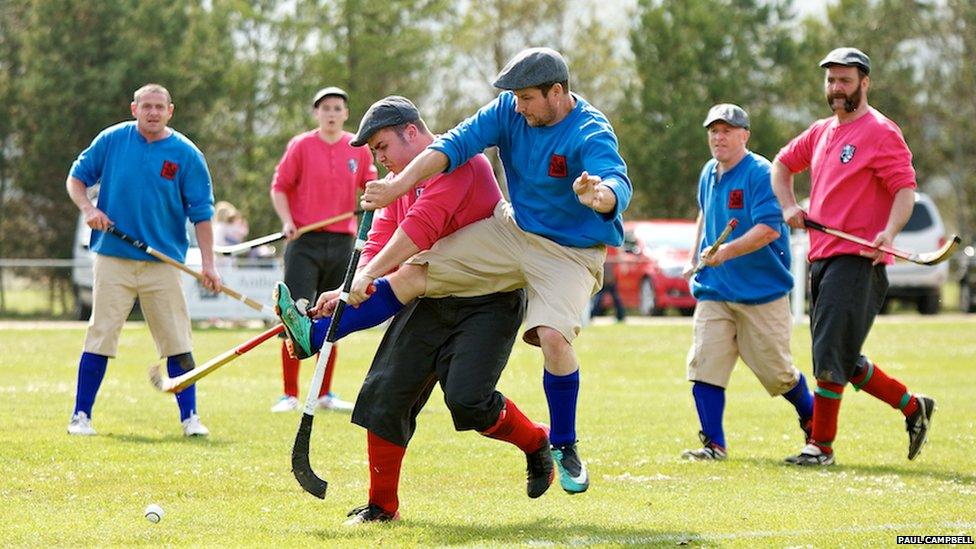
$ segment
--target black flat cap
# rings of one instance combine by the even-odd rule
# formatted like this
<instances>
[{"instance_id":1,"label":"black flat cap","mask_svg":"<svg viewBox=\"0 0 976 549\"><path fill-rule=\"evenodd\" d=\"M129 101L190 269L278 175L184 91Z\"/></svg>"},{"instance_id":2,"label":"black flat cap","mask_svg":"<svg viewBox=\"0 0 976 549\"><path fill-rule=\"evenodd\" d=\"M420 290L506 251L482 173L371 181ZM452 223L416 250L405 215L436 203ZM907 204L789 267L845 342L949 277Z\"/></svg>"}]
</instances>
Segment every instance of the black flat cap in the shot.
<instances>
[{"instance_id":1,"label":"black flat cap","mask_svg":"<svg viewBox=\"0 0 976 549\"><path fill-rule=\"evenodd\" d=\"M706 128L715 122L719 121L723 121L732 126L748 129L750 124L748 115L745 110L738 106L733 104L717 104L710 109L703 124Z\"/></svg>"},{"instance_id":2,"label":"black flat cap","mask_svg":"<svg viewBox=\"0 0 976 549\"><path fill-rule=\"evenodd\" d=\"M870 60L868 56L857 48L849 47L843 47L832 50L820 63L819 67L826 68L833 65L859 67L866 74L870 74Z\"/></svg>"},{"instance_id":3,"label":"black flat cap","mask_svg":"<svg viewBox=\"0 0 976 549\"><path fill-rule=\"evenodd\" d=\"M340 88L334 86L330 86L319 90L314 96L313 101L313 108L317 108L320 101L326 97L330 96L341 97L348 103L348 94Z\"/></svg>"},{"instance_id":4,"label":"black flat cap","mask_svg":"<svg viewBox=\"0 0 976 549\"><path fill-rule=\"evenodd\" d=\"M536 47L523 50L510 60L497 76L493 84L494 87L505 90L516 90L553 82L563 82L569 80L569 71L568 66L561 54L550 48Z\"/></svg>"},{"instance_id":5,"label":"black flat cap","mask_svg":"<svg viewBox=\"0 0 976 549\"><path fill-rule=\"evenodd\" d=\"M350 144L357 147L366 144L372 135L384 128L418 121L421 117L418 109L410 100L404 97L393 95L384 98L372 104L362 118L358 132Z\"/></svg>"}]
</instances>

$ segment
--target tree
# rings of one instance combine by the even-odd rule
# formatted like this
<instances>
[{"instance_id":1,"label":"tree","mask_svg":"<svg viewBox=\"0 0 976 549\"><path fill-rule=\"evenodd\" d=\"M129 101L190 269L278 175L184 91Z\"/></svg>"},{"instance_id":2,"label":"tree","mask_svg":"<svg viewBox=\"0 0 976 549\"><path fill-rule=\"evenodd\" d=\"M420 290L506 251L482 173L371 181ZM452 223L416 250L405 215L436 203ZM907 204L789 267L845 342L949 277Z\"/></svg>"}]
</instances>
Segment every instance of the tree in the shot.
<instances>
[{"instance_id":1,"label":"tree","mask_svg":"<svg viewBox=\"0 0 976 549\"><path fill-rule=\"evenodd\" d=\"M641 0L638 4L637 21L630 37L637 79L627 94L632 100L623 110L621 134L622 152L628 163L635 189L632 216L693 217L696 212L696 185L701 166L708 157L705 133L701 123L710 106L722 102L737 103L749 112L752 124L751 149L770 158L785 141L781 112L790 108L783 101L792 96L792 83L782 80L788 73L778 67L795 65L798 51L785 24L791 17L789 3L752 0L666 0L659 2Z\"/></svg>"}]
</instances>

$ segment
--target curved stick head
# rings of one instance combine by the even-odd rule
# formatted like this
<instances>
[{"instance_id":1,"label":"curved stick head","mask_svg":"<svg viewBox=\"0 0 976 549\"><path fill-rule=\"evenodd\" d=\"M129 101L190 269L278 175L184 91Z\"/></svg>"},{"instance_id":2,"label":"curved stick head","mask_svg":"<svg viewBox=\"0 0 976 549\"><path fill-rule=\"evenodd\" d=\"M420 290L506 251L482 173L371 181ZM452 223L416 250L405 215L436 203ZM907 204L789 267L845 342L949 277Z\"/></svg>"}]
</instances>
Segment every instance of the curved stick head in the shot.
<instances>
[{"instance_id":1,"label":"curved stick head","mask_svg":"<svg viewBox=\"0 0 976 549\"><path fill-rule=\"evenodd\" d=\"M316 475L311 467L309 456L309 449L313 415L304 413L294 442L292 454L292 471L296 479L305 491L320 499L325 499L328 483Z\"/></svg>"},{"instance_id":2,"label":"curved stick head","mask_svg":"<svg viewBox=\"0 0 976 549\"><path fill-rule=\"evenodd\" d=\"M950 258L953 254L961 242L961 238L957 235L953 235L941 248L933 252L917 254L917 262L926 265L936 265Z\"/></svg>"},{"instance_id":3,"label":"curved stick head","mask_svg":"<svg viewBox=\"0 0 976 549\"><path fill-rule=\"evenodd\" d=\"M148 373L149 375L150 381L157 390L167 392L172 392L174 385L172 379L162 373L162 366L159 362L149 367Z\"/></svg>"}]
</instances>

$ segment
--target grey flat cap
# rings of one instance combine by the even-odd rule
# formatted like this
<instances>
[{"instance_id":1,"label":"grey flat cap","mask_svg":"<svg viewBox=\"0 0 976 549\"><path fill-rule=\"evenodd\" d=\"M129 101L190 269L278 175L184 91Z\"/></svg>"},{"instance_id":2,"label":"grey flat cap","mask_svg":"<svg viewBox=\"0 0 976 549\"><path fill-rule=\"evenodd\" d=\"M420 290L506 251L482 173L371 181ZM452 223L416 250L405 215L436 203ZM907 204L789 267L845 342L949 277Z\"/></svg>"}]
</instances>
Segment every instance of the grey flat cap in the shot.
<instances>
[{"instance_id":1,"label":"grey flat cap","mask_svg":"<svg viewBox=\"0 0 976 549\"><path fill-rule=\"evenodd\" d=\"M704 122L703 126L707 128L716 121L723 121L734 127L749 128L749 117L745 110L738 106L733 104L717 104L710 109Z\"/></svg>"},{"instance_id":2,"label":"grey flat cap","mask_svg":"<svg viewBox=\"0 0 976 549\"><path fill-rule=\"evenodd\" d=\"M348 103L349 98L347 93L339 87L331 86L319 90L314 96L313 101L313 108L317 108L320 101L326 97L331 96L341 97Z\"/></svg>"},{"instance_id":3,"label":"grey flat cap","mask_svg":"<svg viewBox=\"0 0 976 549\"><path fill-rule=\"evenodd\" d=\"M524 50L516 55L500 72L493 83L494 87L505 90L516 90L553 82L569 81L569 71L568 66L561 54L550 48L536 47Z\"/></svg>"},{"instance_id":4,"label":"grey flat cap","mask_svg":"<svg viewBox=\"0 0 976 549\"><path fill-rule=\"evenodd\" d=\"M868 56L857 48L849 47L843 47L832 50L820 63L819 67L826 68L832 65L849 66L855 66L860 68L866 74L870 74L870 60Z\"/></svg>"},{"instance_id":5,"label":"grey flat cap","mask_svg":"<svg viewBox=\"0 0 976 549\"><path fill-rule=\"evenodd\" d=\"M395 95L386 97L372 104L362 118L358 132L350 144L357 147L366 144L371 136L383 128L399 125L420 120L420 113L416 106L407 98Z\"/></svg>"}]
</instances>

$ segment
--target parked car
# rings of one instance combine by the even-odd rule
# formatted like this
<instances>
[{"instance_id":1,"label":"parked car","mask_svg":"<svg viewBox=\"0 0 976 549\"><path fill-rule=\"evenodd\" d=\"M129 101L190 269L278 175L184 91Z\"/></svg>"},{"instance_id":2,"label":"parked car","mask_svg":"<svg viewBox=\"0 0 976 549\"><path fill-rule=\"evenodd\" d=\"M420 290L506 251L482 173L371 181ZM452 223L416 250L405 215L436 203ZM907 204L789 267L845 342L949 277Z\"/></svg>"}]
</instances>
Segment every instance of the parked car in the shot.
<instances>
[{"instance_id":1,"label":"parked car","mask_svg":"<svg viewBox=\"0 0 976 549\"><path fill-rule=\"evenodd\" d=\"M976 244L965 247L962 256L961 272L959 283L960 287L959 296L959 303L961 312L971 313L976 312Z\"/></svg>"},{"instance_id":2,"label":"parked car","mask_svg":"<svg viewBox=\"0 0 976 549\"><path fill-rule=\"evenodd\" d=\"M607 260L614 265L618 290L626 308L637 310L641 315L661 315L668 309L673 308L688 316L695 308L695 299L690 293L687 281L682 276L683 267L691 256L696 224L686 220L625 221L625 244L620 248L609 248Z\"/></svg>"},{"instance_id":3,"label":"parked car","mask_svg":"<svg viewBox=\"0 0 976 549\"><path fill-rule=\"evenodd\" d=\"M941 288L947 282L949 275L949 262L944 262L934 266L925 266L898 259L888 269L889 288L886 301L898 300L911 302L921 314L929 315L938 313L941 307ZM916 193L913 211L909 220L894 240L894 247L911 252L926 252L940 248L947 240L946 230L938 210L932 199L924 193Z\"/></svg>"}]
</instances>

